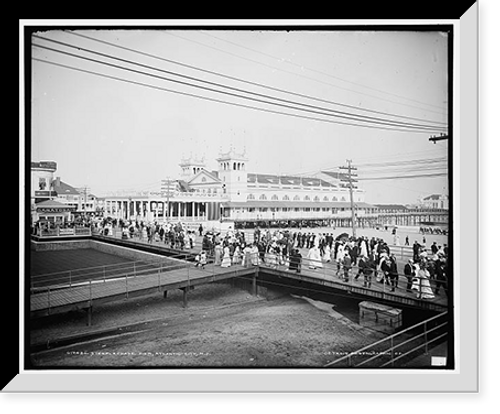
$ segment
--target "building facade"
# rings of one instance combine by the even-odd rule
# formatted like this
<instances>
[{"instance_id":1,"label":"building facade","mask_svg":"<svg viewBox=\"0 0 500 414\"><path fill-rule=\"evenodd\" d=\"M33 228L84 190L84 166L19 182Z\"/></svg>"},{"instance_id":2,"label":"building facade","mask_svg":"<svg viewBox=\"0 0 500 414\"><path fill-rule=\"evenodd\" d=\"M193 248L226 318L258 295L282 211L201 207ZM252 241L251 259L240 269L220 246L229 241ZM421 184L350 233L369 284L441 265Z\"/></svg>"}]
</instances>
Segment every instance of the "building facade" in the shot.
<instances>
[{"instance_id":1,"label":"building facade","mask_svg":"<svg viewBox=\"0 0 500 414\"><path fill-rule=\"evenodd\" d=\"M126 219L201 221L224 221L244 224L264 222L281 222L324 221L334 225L342 225L351 220L351 208L349 188L337 178L330 175L307 177L295 175L282 175L248 172L249 160L245 153L232 150L218 155L216 170L207 168L204 159L189 158L180 160L181 173L178 180L163 180L167 187L162 187L159 191L136 193L117 193L105 196L104 206L105 214ZM357 216L360 220L375 213L376 207L365 203L365 193L363 189L353 188L353 198Z\"/></svg>"},{"instance_id":2,"label":"building facade","mask_svg":"<svg viewBox=\"0 0 500 414\"><path fill-rule=\"evenodd\" d=\"M74 220L75 215L89 213L94 214L99 212L98 205L98 200L96 196L89 192L87 188L76 188L62 181L60 177L54 176L57 169L57 163L53 161L38 161L36 162L31 162L31 180L30 184L31 194L30 201L31 207L32 221L35 222L40 220L45 221L65 222Z\"/></svg>"}]
</instances>

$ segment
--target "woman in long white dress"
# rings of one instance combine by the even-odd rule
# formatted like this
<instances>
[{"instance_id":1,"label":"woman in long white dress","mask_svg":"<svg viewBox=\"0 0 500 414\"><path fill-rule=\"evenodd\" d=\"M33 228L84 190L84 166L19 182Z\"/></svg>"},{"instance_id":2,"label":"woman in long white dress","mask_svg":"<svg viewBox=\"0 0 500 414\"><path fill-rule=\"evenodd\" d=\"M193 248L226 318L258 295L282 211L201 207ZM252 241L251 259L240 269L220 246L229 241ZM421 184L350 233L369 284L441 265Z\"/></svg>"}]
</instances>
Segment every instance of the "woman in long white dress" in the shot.
<instances>
[{"instance_id":1,"label":"woman in long white dress","mask_svg":"<svg viewBox=\"0 0 500 414\"><path fill-rule=\"evenodd\" d=\"M251 258L251 247L248 245L246 245L243 250L243 254L242 265L245 267L249 267L252 265Z\"/></svg>"},{"instance_id":2,"label":"woman in long white dress","mask_svg":"<svg viewBox=\"0 0 500 414\"><path fill-rule=\"evenodd\" d=\"M233 264L237 264L241 263L242 256L242 252L241 251L240 246L237 245L235 248L233 255Z\"/></svg>"},{"instance_id":3,"label":"woman in long white dress","mask_svg":"<svg viewBox=\"0 0 500 414\"><path fill-rule=\"evenodd\" d=\"M256 246L255 242L251 248L251 253L250 251L251 257L251 262L253 266L258 266L259 264L259 251L257 245Z\"/></svg>"},{"instance_id":4,"label":"woman in long white dress","mask_svg":"<svg viewBox=\"0 0 500 414\"><path fill-rule=\"evenodd\" d=\"M314 245L315 246L311 247L308 253L307 259L309 260L309 268L314 269L323 267L321 258L321 254L319 249L318 247Z\"/></svg>"},{"instance_id":5,"label":"woman in long white dress","mask_svg":"<svg viewBox=\"0 0 500 414\"><path fill-rule=\"evenodd\" d=\"M221 267L230 267L231 265L231 261L230 250L228 246L225 246L223 250L224 252Z\"/></svg>"},{"instance_id":6,"label":"woman in long white dress","mask_svg":"<svg viewBox=\"0 0 500 414\"><path fill-rule=\"evenodd\" d=\"M435 297L430 284L430 274L427 268L427 264L423 263L420 267L416 273L416 278L417 280L413 282L412 289L416 288L417 292L417 299L432 299Z\"/></svg>"}]
</instances>

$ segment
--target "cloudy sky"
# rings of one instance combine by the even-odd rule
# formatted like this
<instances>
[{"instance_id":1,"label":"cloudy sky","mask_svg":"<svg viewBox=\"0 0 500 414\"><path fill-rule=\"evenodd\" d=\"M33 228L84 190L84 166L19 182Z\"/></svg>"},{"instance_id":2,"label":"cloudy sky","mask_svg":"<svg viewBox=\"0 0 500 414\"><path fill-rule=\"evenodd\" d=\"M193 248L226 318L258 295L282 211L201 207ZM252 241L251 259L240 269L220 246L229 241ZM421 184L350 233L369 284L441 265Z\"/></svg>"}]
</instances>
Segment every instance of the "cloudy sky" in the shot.
<instances>
[{"instance_id":1,"label":"cloudy sky","mask_svg":"<svg viewBox=\"0 0 500 414\"><path fill-rule=\"evenodd\" d=\"M323 169L334 169L351 159L358 168L359 186L367 190L366 201L373 203L414 203L420 196L447 191L446 163L448 142L431 143L427 138L447 130L448 39L445 33L413 31L259 30L164 30L150 28L130 30L78 30L72 32L58 29L36 32L32 44L32 101L31 160L56 160L60 179L76 187L88 186L97 196L121 189L154 190L165 177L177 178L180 172L179 163L182 156L205 156L208 168L217 169L215 160L220 150L245 148L249 161L247 171L286 174L308 174Z\"/></svg>"}]
</instances>

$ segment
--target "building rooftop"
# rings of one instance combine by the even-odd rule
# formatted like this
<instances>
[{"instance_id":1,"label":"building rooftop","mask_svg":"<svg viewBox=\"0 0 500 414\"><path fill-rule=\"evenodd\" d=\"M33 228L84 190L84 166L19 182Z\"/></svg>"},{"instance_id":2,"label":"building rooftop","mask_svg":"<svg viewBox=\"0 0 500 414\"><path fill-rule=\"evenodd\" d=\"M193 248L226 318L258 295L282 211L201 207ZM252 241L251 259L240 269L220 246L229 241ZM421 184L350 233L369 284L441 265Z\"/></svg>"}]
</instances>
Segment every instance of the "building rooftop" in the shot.
<instances>
[{"instance_id":1,"label":"building rooftop","mask_svg":"<svg viewBox=\"0 0 500 414\"><path fill-rule=\"evenodd\" d=\"M268 174L248 173L247 179L247 183L269 184L280 185L292 185L310 187L326 187L337 188L338 186L321 179L317 178L296 176L288 176L282 175Z\"/></svg>"}]
</instances>

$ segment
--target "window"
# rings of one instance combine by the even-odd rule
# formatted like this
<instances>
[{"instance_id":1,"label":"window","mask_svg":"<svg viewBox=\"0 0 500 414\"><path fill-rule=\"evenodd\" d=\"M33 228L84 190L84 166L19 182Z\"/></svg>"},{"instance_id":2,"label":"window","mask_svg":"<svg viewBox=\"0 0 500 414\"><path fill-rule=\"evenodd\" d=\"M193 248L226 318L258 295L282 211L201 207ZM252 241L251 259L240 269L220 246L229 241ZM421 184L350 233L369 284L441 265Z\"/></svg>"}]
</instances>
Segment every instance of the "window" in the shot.
<instances>
[{"instance_id":1,"label":"window","mask_svg":"<svg viewBox=\"0 0 500 414\"><path fill-rule=\"evenodd\" d=\"M276 201L278 200L278 196L277 195L273 195L271 198L271 200Z\"/></svg>"},{"instance_id":2,"label":"window","mask_svg":"<svg viewBox=\"0 0 500 414\"><path fill-rule=\"evenodd\" d=\"M289 196L288 195L284 195L282 199L284 201L289 201Z\"/></svg>"},{"instance_id":3,"label":"window","mask_svg":"<svg viewBox=\"0 0 500 414\"><path fill-rule=\"evenodd\" d=\"M329 201L327 196L326 195L323 199L323 201Z\"/></svg>"},{"instance_id":4,"label":"window","mask_svg":"<svg viewBox=\"0 0 500 414\"><path fill-rule=\"evenodd\" d=\"M255 196L252 194L248 194L247 196L247 200L255 200Z\"/></svg>"},{"instance_id":5,"label":"window","mask_svg":"<svg viewBox=\"0 0 500 414\"><path fill-rule=\"evenodd\" d=\"M201 182L206 182L206 177L202 177Z\"/></svg>"},{"instance_id":6,"label":"window","mask_svg":"<svg viewBox=\"0 0 500 414\"><path fill-rule=\"evenodd\" d=\"M304 198L304 201L310 201L310 198L307 194Z\"/></svg>"},{"instance_id":7,"label":"window","mask_svg":"<svg viewBox=\"0 0 500 414\"><path fill-rule=\"evenodd\" d=\"M342 196L341 201L346 201L344 196L343 198Z\"/></svg>"},{"instance_id":8,"label":"window","mask_svg":"<svg viewBox=\"0 0 500 414\"><path fill-rule=\"evenodd\" d=\"M259 198L259 200L267 200L267 198L265 194L261 194Z\"/></svg>"},{"instance_id":9,"label":"window","mask_svg":"<svg viewBox=\"0 0 500 414\"><path fill-rule=\"evenodd\" d=\"M320 200L319 196L315 196L314 199L314 201L317 201L315 202L319 201L320 201Z\"/></svg>"},{"instance_id":10,"label":"window","mask_svg":"<svg viewBox=\"0 0 500 414\"><path fill-rule=\"evenodd\" d=\"M333 196L332 201L338 201L338 200L336 196Z\"/></svg>"},{"instance_id":11,"label":"window","mask_svg":"<svg viewBox=\"0 0 500 414\"><path fill-rule=\"evenodd\" d=\"M296 201L300 201L300 196L296 195L297 196L294 196L293 200Z\"/></svg>"}]
</instances>

